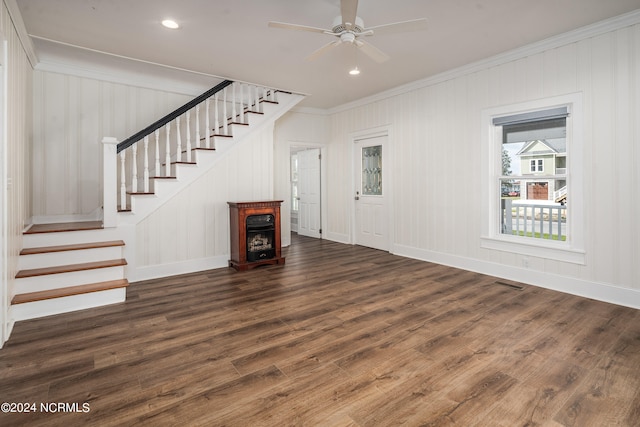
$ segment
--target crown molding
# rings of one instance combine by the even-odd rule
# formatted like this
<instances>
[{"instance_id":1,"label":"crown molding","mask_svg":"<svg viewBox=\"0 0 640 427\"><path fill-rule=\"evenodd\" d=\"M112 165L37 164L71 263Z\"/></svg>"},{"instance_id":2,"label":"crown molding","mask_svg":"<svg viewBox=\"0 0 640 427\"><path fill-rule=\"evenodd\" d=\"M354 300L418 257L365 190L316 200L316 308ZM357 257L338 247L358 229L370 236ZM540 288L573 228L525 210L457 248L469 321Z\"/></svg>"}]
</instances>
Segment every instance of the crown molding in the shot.
<instances>
[{"instance_id":1,"label":"crown molding","mask_svg":"<svg viewBox=\"0 0 640 427\"><path fill-rule=\"evenodd\" d=\"M589 25L512 50L487 58L423 79L393 88L352 102L328 109L328 114L334 114L423 88L437 84L492 67L502 65L506 63L574 43L640 23L640 9Z\"/></svg>"},{"instance_id":2,"label":"crown molding","mask_svg":"<svg viewBox=\"0 0 640 427\"><path fill-rule=\"evenodd\" d=\"M38 59L31 39L28 34L18 6L15 0L3 0L4 3L19 39L19 40L32 67L35 67L38 63Z\"/></svg>"}]
</instances>

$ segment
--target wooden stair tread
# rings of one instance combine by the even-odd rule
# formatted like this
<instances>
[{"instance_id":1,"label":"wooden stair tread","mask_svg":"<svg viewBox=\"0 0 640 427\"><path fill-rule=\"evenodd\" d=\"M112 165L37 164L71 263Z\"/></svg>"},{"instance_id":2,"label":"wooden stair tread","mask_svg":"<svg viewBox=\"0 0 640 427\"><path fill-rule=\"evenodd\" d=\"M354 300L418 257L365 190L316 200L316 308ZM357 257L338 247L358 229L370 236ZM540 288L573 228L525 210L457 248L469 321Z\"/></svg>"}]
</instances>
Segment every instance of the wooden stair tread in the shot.
<instances>
[{"instance_id":1,"label":"wooden stair tread","mask_svg":"<svg viewBox=\"0 0 640 427\"><path fill-rule=\"evenodd\" d=\"M22 278L56 274L71 272L88 270L121 266L127 265L126 259L115 259L113 260L109 260L76 264L58 266L34 269L22 270L17 273L15 277L18 278Z\"/></svg>"},{"instance_id":2,"label":"wooden stair tread","mask_svg":"<svg viewBox=\"0 0 640 427\"><path fill-rule=\"evenodd\" d=\"M70 251L88 249L105 248L119 246L124 246L125 244L123 240L112 240L114 241L95 242L89 243L73 244L53 246L40 247L26 248L21 251L19 255L27 255L48 253Z\"/></svg>"},{"instance_id":3,"label":"wooden stair tread","mask_svg":"<svg viewBox=\"0 0 640 427\"><path fill-rule=\"evenodd\" d=\"M19 304L63 297L83 294L125 287L129 285L128 279L119 279L115 280L81 285L42 291L20 294L14 296L10 304Z\"/></svg>"},{"instance_id":4,"label":"wooden stair tread","mask_svg":"<svg viewBox=\"0 0 640 427\"><path fill-rule=\"evenodd\" d=\"M44 224L34 224L26 231L22 234L30 234L47 233L58 232L75 231L99 229L103 229L103 225L102 221L83 221L79 222L54 223Z\"/></svg>"}]
</instances>

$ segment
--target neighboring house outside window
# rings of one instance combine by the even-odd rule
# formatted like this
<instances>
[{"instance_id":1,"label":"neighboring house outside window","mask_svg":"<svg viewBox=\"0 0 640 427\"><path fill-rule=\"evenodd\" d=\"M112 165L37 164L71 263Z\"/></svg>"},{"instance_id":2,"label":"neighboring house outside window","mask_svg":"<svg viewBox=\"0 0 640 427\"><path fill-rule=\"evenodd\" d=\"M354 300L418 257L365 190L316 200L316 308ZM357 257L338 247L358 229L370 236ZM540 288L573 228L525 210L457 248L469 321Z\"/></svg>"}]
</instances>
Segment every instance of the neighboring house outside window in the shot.
<instances>
[{"instance_id":1,"label":"neighboring house outside window","mask_svg":"<svg viewBox=\"0 0 640 427\"><path fill-rule=\"evenodd\" d=\"M482 246L543 257L547 256L579 263L584 263L582 224L582 195L576 193L582 186L582 149L576 135L581 135L581 111L575 107L581 103L580 96L554 97L546 107L543 100L517 105L510 112L510 107L501 107L483 112L488 131L483 143L494 162L485 167L489 208L485 218ZM554 103L565 98L566 102Z\"/></svg>"}]
</instances>

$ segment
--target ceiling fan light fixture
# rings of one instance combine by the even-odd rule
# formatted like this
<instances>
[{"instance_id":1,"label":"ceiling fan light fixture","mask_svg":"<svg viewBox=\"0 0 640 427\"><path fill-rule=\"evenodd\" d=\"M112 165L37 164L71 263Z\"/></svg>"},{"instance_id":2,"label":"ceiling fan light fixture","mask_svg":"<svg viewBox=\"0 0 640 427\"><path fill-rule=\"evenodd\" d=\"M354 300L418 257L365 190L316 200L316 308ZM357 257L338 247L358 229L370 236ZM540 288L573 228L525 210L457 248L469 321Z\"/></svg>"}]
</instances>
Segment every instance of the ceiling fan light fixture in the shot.
<instances>
[{"instance_id":1,"label":"ceiling fan light fixture","mask_svg":"<svg viewBox=\"0 0 640 427\"><path fill-rule=\"evenodd\" d=\"M360 73L360 71L357 66L355 67L349 71L349 74L353 76L359 75Z\"/></svg>"},{"instance_id":2,"label":"ceiling fan light fixture","mask_svg":"<svg viewBox=\"0 0 640 427\"><path fill-rule=\"evenodd\" d=\"M176 29L180 28L179 24L175 21L171 19L166 19L162 21L162 25L167 28L172 29Z\"/></svg>"}]
</instances>

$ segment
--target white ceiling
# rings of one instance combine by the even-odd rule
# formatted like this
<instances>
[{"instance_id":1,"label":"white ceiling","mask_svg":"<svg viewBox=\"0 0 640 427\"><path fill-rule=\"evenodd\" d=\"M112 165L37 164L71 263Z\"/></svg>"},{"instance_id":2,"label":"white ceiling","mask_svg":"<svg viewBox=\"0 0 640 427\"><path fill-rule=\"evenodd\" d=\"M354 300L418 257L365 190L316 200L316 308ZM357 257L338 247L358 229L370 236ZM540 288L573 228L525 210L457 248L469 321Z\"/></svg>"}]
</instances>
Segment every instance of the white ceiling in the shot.
<instances>
[{"instance_id":1,"label":"white ceiling","mask_svg":"<svg viewBox=\"0 0 640 427\"><path fill-rule=\"evenodd\" d=\"M361 0L357 11L367 27L424 17L428 20L426 29L415 32L370 36L367 40L390 56L390 60L381 64L375 63L352 46L344 44L311 62L304 59L312 52L333 39L328 35L270 28L266 24L272 20L330 29L334 17L340 14L340 0L16 0L27 30L41 59L67 55L84 56L95 62L96 51L119 56L107 59L122 62L124 57L201 73L192 76L196 80L214 80L212 75L270 86L311 95L301 104L308 107L332 108L403 84L422 79L531 43L640 8L640 0ZM182 26L179 30L167 30L159 22L170 16ZM363 72L357 77L349 76L347 71L356 64ZM71 48L67 45L82 47L91 51Z\"/></svg>"}]
</instances>

